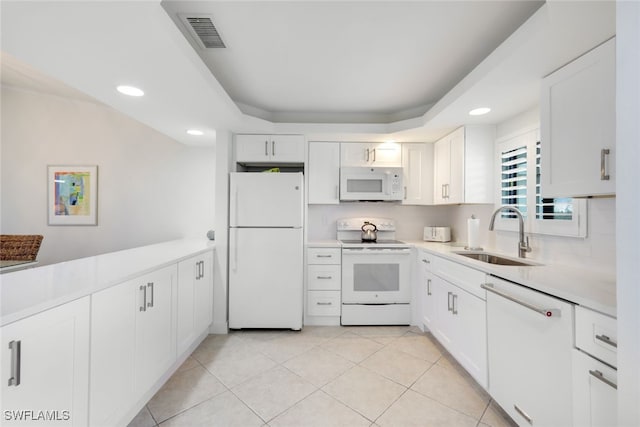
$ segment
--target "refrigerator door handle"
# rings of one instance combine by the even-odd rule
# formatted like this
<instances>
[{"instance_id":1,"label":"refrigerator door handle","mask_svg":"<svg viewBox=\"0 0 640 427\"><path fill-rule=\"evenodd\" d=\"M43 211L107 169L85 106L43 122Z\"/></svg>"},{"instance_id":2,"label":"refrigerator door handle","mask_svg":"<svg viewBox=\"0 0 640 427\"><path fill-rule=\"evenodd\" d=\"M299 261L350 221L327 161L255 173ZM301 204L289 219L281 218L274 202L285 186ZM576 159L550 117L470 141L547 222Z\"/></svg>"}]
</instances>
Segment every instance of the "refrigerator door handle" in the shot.
<instances>
[{"instance_id":1,"label":"refrigerator door handle","mask_svg":"<svg viewBox=\"0 0 640 427\"><path fill-rule=\"evenodd\" d=\"M237 226L239 225L238 220L238 207L239 203L238 199L239 193L238 186L235 187L234 196L235 197L234 204L234 213L235 219L234 217L235 223L236 227Z\"/></svg>"},{"instance_id":2,"label":"refrigerator door handle","mask_svg":"<svg viewBox=\"0 0 640 427\"><path fill-rule=\"evenodd\" d=\"M234 228L234 235L232 241L234 246L233 247L234 256L233 257L233 264L232 269L233 271L237 271L238 256L238 228Z\"/></svg>"}]
</instances>

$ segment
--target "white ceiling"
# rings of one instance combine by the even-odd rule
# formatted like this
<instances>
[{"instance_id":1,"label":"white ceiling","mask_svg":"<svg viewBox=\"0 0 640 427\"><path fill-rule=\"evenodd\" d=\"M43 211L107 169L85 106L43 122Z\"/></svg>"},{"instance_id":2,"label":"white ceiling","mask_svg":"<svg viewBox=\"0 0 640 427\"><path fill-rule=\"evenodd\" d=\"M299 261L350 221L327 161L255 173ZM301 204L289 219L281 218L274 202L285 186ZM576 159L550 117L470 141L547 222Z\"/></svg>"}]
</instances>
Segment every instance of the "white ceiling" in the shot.
<instances>
[{"instance_id":1,"label":"white ceiling","mask_svg":"<svg viewBox=\"0 0 640 427\"><path fill-rule=\"evenodd\" d=\"M611 1L550 1L536 11L539 3L512 1L415 1L411 2L341 1L178 2L140 1L17 2L4 0L1 4L2 83L55 92L56 82L64 84L77 96L87 96L112 107L185 144L208 145L215 143L216 130L267 132L304 132L310 139L432 141L461 124L498 123L537 104L540 78L615 34L615 3ZM228 48L217 51L203 51L184 33L176 12L210 13ZM144 98L126 98L115 91L116 84L136 84L146 91ZM473 119L466 112L480 104L492 107L491 114ZM195 127L206 131L203 137L188 136L184 130Z\"/></svg>"},{"instance_id":2,"label":"white ceiling","mask_svg":"<svg viewBox=\"0 0 640 427\"><path fill-rule=\"evenodd\" d=\"M462 79L542 5L543 1L384 1L370 2L308 1L286 2L242 1L162 1L163 6L216 78L243 112L279 122L299 121L301 117L314 122L361 122L386 123L421 115ZM210 17L226 45L225 49L205 49L196 43L179 17L180 13L192 17Z\"/></svg>"}]
</instances>

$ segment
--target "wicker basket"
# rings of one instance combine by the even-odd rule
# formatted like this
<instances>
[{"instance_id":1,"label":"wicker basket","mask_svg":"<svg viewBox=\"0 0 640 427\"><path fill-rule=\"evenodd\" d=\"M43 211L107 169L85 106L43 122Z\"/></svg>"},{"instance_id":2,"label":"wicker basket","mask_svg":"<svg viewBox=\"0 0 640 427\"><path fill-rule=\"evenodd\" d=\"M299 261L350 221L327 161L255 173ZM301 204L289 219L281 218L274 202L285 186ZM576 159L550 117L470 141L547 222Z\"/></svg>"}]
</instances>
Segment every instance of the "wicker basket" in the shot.
<instances>
[{"instance_id":1,"label":"wicker basket","mask_svg":"<svg viewBox=\"0 0 640 427\"><path fill-rule=\"evenodd\" d=\"M17 260L34 261L36 257L43 239L43 235L0 235L0 260Z\"/></svg>"}]
</instances>

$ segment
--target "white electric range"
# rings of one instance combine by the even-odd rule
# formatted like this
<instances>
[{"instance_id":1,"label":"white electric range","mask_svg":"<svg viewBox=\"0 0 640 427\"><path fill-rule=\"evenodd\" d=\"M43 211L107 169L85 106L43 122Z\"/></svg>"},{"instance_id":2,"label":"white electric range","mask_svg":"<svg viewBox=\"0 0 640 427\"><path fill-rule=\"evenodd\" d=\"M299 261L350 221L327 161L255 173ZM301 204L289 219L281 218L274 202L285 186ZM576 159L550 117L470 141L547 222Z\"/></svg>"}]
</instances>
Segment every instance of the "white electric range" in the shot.
<instances>
[{"instance_id":1,"label":"white electric range","mask_svg":"<svg viewBox=\"0 0 640 427\"><path fill-rule=\"evenodd\" d=\"M348 218L337 220L337 238L342 244L342 302L341 325L409 325L411 320L410 245L395 239L395 220L384 218ZM377 227L377 240L364 242L361 238L362 228L366 221Z\"/></svg>"}]
</instances>

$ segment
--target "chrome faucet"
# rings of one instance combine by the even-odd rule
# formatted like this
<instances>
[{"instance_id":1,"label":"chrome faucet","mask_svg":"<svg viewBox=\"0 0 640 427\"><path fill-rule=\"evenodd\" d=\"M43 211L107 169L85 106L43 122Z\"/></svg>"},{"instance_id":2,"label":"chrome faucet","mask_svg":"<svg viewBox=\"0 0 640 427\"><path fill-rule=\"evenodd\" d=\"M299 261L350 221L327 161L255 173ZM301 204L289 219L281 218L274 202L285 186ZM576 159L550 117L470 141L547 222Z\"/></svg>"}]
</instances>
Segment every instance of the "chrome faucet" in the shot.
<instances>
[{"instance_id":1,"label":"chrome faucet","mask_svg":"<svg viewBox=\"0 0 640 427\"><path fill-rule=\"evenodd\" d=\"M519 255L517 255L521 258L525 258L527 252L533 251L529 245L529 238L524 236L524 220L522 214L516 207L510 206L502 206L495 211L492 216L490 221L489 228L490 231L494 230L494 225L496 216L499 212L504 211L510 211L516 214L518 218L519 226L519 241L518 245Z\"/></svg>"}]
</instances>

